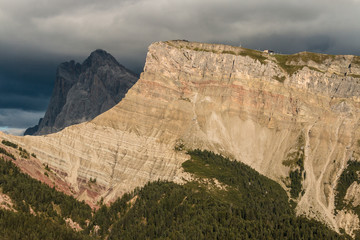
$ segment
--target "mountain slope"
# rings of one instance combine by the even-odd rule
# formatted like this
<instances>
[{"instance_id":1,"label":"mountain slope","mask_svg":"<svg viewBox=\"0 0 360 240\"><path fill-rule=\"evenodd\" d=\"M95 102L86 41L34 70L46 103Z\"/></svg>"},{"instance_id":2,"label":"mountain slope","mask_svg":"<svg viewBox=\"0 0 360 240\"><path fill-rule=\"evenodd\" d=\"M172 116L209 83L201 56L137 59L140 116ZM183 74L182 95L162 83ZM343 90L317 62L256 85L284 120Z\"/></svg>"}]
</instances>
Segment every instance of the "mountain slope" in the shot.
<instances>
[{"instance_id":1,"label":"mountain slope","mask_svg":"<svg viewBox=\"0 0 360 240\"><path fill-rule=\"evenodd\" d=\"M252 50L224 45L206 44L182 41L156 42L149 47L144 70L139 80L129 91L119 104L89 122L67 128L55 134L41 137L16 137L0 134L1 138L9 139L35 152L39 159L61 173L63 178L73 187L75 192L80 192L85 182L94 177L103 188L99 193L107 202L149 181L160 179L181 182L184 175L180 165L189 158L181 151L182 147L207 149L241 161L281 184L297 204L296 212L321 221L339 231L340 227L350 233L359 228L359 218L354 212L342 210L334 213L334 201L338 179L350 158L358 159L360 147L357 143L360 138L359 124L360 83L360 59L355 56L336 56L308 53L289 55L270 55Z\"/></svg>"},{"instance_id":2,"label":"mountain slope","mask_svg":"<svg viewBox=\"0 0 360 240\"><path fill-rule=\"evenodd\" d=\"M22 173L15 165L24 158L24 150L9 142L4 142L1 146L3 157L0 153L0 196L7 197L10 208L0 209L0 232L3 239L147 239L169 238L174 239L281 239L285 237L289 239L350 239L345 235L340 235L318 222L295 216L293 209L289 203L286 193L279 184L261 175L246 165L206 151L188 151L192 158L183 164L184 170L192 174L192 179L183 185L165 181L148 182L145 186L123 196L109 206L100 204L97 210L91 211L90 207L83 203L31 178L27 175ZM44 172L49 176L51 172L45 168ZM9 155L17 156L9 159Z\"/></svg>"},{"instance_id":3,"label":"mountain slope","mask_svg":"<svg viewBox=\"0 0 360 240\"><path fill-rule=\"evenodd\" d=\"M138 79L133 73L118 63L114 57L102 50L96 50L81 64L72 61L63 63L58 67L57 71L55 84L48 108L43 119L40 119L38 126L30 128L25 131L24 135L42 135L56 132L68 126L91 120L98 115L108 110L115 105L124 97L126 93Z\"/></svg>"}]
</instances>

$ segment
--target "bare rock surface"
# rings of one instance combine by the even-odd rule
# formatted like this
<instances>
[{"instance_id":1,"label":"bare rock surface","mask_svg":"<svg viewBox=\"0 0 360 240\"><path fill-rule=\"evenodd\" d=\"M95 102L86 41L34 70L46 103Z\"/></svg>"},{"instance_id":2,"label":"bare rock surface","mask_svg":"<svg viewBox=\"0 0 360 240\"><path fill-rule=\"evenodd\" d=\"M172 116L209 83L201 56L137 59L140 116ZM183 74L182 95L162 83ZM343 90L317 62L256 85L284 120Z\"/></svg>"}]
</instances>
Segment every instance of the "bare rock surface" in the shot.
<instances>
[{"instance_id":1,"label":"bare rock surface","mask_svg":"<svg viewBox=\"0 0 360 240\"><path fill-rule=\"evenodd\" d=\"M356 215L350 214L335 217L334 208L335 189L338 179L354 151L359 151L357 142L360 137L359 121L360 93L360 72L358 56L344 56L314 55L306 53L288 56L273 56L251 50L223 45L207 44L180 41L156 42L149 47L143 74L119 104L89 122L69 127L57 133L44 136L31 136L19 137L0 134L0 138L10 140L35 152L40 160L63 173L64 178L78 192L83 182L93 177L104 189L99 193L107 202L151 180L161 179L181 181L181 164L189 157L184 153L173 150L178 142L183 142L187 148L199 148L213 151L246 163L261 173L275 180L288 190L287 179L291 168L283 163L296 148L304 152L304 175L302 185L303 190L297 199L297 213L320 220L338 231L342 227L349 233L358 228L359 222ZM301 147L298 140L302 136Z\"/></svg>"},{"instance_id":2,"label":"bare rock surface","mask_svg":"<svg viewBox=\"0 0 360 240\"><path fill-rule=\"evenodd\" d=\"M124 97L126 93L138 79L136 75L118 63L115 58L103 50L96 50L81 64L72 61L63 63L58 67L57 71L55 84L48 108L43 119L40 119L39 124L26 130L24 135L42 135L57 132L68 126L88 121L108 110L115 105Z\"/></svg>"}]
</instances>

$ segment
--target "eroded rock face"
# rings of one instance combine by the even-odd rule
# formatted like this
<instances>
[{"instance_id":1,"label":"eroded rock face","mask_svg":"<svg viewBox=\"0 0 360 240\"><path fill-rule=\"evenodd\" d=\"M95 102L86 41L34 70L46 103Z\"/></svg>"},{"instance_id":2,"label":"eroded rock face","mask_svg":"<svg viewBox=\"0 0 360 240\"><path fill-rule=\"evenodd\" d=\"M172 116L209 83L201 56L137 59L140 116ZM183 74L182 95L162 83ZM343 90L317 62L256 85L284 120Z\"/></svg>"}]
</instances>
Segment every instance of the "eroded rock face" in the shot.
<instances>
[{"instance_id":1,"label":"eroded rock face","mask_svg":"<svg viewBox=\"0 0 360 240\"><path fill-rule=\"evenodd\" d=\"M102 50L96 50L81 64L72 61L63 63L58 67L54 89L48 108L43 119L40 119L39 124L25 131L24 135L42 135L57 132L68 126L88 121L108 110L119 102L125 95L129 88L137 81L138 77L117 62L114 57Z\"/></svg>"},{"instance_id":2,"label":"eroded rock face","mask_svg":"<svg viewBox=\"0 0 360 240\"><path fill-rule=\"evenodd\" d=\"M298 203L297 212L322 221L337 230L343 228L350 232L359 221L348 215L337 219L334 214L334 191L337 180L353 152L359 150L356 141L360 139L359 122L359 82L360 69L355 56L322 56L314 58L303 52L282 63L281 58L231 46L204 44L180 41L154 43L149 48L144 69L139 80L129 91L123 100L113 108L89 122L69 127L60 132L51 135L18 137L1 134L1 137L25 146L37 155L39 159L62 172L64 178L76 188L80 188L83 181L93 177L105 188L101 195L108 201L149 181L160 179L181 181L181 163L187 159L187 155L173 149L180 140L189 148L207 149L239 160L251 166L261 173L277 181L287 190L289 172L293 170L290 164L284 164L296 149L303 151L302 193L295 199ZM295 65L297 71L291 72Z\"/></svg>"}]
</instances>

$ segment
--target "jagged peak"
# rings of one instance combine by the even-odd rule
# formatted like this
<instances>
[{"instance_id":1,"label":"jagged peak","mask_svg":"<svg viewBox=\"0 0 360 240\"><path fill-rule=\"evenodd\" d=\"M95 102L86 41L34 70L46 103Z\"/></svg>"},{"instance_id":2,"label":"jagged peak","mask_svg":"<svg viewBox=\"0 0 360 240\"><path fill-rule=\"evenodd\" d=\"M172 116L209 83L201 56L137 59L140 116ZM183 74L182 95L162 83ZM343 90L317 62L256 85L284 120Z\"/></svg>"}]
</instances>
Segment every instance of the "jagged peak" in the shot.
<instances>
[{"instance_id":1,"label":"jagged peak","mask_svg":"<svg viewBox=\"0 0 360 240\"><path fill-rule=\"evenodd\" d=\"M89 58L97 56L95 57L101 57L108 58L106 57L111 57L113 56L106 51L102 49L96 49L95 51L91 52L90 56L89 57Z\"/></svg>"},{"instance_id":2,"label":"jagged peak","mask_svg":"<svg viewBox=\"0 0 360 240\"><path fill-rule=\"evenodd\" d=\"M92 66L96 66L109 65L114 65L121 66L115 58L110 54L104 50L100 49L96 49L98 50L93 51L88 58L84 61L82 65L85 66L91 67Z\"/></svg>"}]
</instances>

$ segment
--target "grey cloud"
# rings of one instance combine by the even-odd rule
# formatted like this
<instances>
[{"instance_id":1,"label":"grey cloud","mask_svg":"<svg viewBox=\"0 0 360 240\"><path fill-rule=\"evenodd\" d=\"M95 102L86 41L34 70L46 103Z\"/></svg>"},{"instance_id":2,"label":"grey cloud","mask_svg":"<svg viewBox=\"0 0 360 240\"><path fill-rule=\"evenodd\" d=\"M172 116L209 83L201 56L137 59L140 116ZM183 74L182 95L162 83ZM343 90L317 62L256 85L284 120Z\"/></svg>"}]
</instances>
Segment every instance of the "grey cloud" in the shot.
<instances>
[{"instance_id":1,"label":"grey cloud","mask_svg":"<svg viewBox=\"0 0 360 240\"><path fill-rule=\"evenodd\" d=\"M4 132L4 133L12 135L21 136L23 135L26 129L27 128L12 128L4 127L0 127L0 131Z\"/></svg>"},{"instance_id":2,"label":"grey cloud","mask_svg":"<svg viewBox=\"0 0 360 240\"><path fill-rule=\"evenodd\" d=\"M55 53L67 53L84 54L101 45L106 45L110 52L132 59L137 58L152 41L186 37L191 40L206 41L228 41L237 38L255 38L264 32L270 32L278 34L289 34L294 31L304 34L321 34L335 35L346 27L344 23L356 23L360 3L353 1L343 1L339 3L332 1L288 1L280 0L268 1L264 0L244 1L229 0L225 1L129 1L59 1L53 4L48 1L24 1L14 3L8 3L13 1L0 2L2 9L11 9L3 13L8 21L7 27L1 26L8 37L1 35L2 39L15 44L27 44L33 48L40 48ZM14 29L14 25L19 28Z\"/></svg>"},{"instance_id":3,"label":"grey cloud","mask_svg":"<svg viewBox=\"0 0 360 240\"><path fill-rule=\"evenodd\" d=\"M44 115L44 111L33 112L35 111L25 111L17 109L4 109L0 108L0 126L2 126L8 128L25 128L37 124L40 118Z\"/></svg>"},{"instance_id":4,"label":"grey cloud","mask_svg":"<svg viewBox=\"0 0 360 240\"><path fill-rule=\"evenodd\" d=\"M240 0L135 0L106 0L102 1L92 0L64 0L60 1L38 0L0 0L0 108L13 108L27 110L45 110L50 96L55 78L56 67L59 63L73 59L81 63L93 50L100 48L110 52L119 62L137 73L141 72L145 60L147 48L152 42L173 39L187 39L191 41L225 43L258 49L270 48L278 52L291 53L302 51L312 51L336 54L360 54L360 14L360 1L356 0L335 1L331 0L304 0L300 1L290 0L254 0L250 1Z\"/></svg>"}]
</instances>

